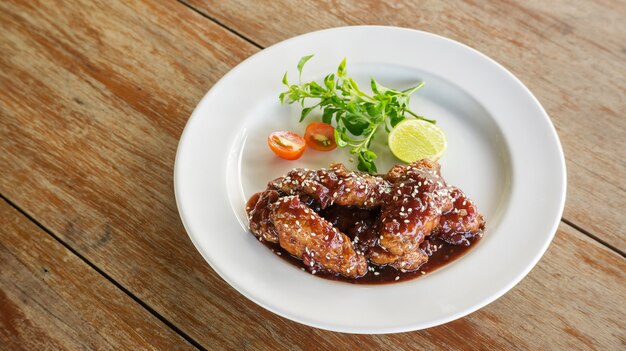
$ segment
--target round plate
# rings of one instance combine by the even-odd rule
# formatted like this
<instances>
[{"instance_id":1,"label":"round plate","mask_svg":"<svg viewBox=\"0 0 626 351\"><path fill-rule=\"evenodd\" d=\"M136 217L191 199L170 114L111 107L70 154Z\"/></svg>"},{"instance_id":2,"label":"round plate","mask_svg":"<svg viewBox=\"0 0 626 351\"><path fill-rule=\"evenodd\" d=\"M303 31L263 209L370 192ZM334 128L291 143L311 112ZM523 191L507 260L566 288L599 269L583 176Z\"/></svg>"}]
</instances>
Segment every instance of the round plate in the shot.
<instances>
[{"instance_id":1,"label":"round plate","mask_svg":"<svg viewBox=\"0 0 626 351\"><path fill-rule=\"evenodd\" d=\"M564 206L566 179L564 157L555 129L538 101L520 81L492 59L458 42L425 32L391 27L361 26L329 29L292 38L253 55L226 74L204 97L191 116L180 140L175 167L175 192L181 218L191 239L204 258L223 279L248 298L272 312L301 323L320 328L351 333L385 333L409 331L435 326L464 316L490 303L510 289L528 273L546 250L557 228ZM282 106L277 97L284 89L280 80L287 70L291 81L297 81L296 64L303 55L316 54L305 66L302 80L318 79L335 70L340 61L346 56L348 74L367 87L370 75L385 85L401 90L423 80L427 83L411 99L411 109L421 115L436 119L448 138L448 151L440 161L444 178L451 184L460 186L476 203L488 222L484 238L463 257L432 273L414 280L384 285L361 285L326 280L306 273L284 261L258 242L248 231L244 208L247 197L265 188L267 182L296 167L320 168L338 160L355 169L346 149L338 149L326 153L308 149L298 161L285 161L274 156L266 144L267 135L274 130L289 130L303 134L307 123L298 123L300 110L298 104ZM382 173L398 162L383 145L387 138L381 134L373 147L379 155L377 166Z\"/></svg>"}]
</instances>

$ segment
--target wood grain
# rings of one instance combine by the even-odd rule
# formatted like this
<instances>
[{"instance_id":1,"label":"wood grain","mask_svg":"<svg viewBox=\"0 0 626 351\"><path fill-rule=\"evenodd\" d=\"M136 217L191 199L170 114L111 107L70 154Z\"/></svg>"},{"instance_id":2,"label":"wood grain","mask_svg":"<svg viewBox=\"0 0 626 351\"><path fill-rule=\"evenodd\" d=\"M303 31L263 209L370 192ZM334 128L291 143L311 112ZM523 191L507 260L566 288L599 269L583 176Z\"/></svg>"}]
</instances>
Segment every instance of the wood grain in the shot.
<instances>
[{"instance_id":1,"label":"wood grain","mask_svg":"<svg viewBox=\"0 0 626 351\"><path fill-rule=\"evenodd\" d=\"M320 29L346 25L378 24L415 28L447 36L478 49L507 67L533 91L551 116L562 142L567 162L568 178L568 197L564 217L625 253L626 215L622 209L626 207L626 119L621 115L626 109L626 29L623 22L626 17L626 1L510 1L486 2L464 1L331 1L295 2L291 0L280 0L271 2L203 0L184 0L192 6L264 47L296 35Z\"/></svg>"},{"instance_id":2,"label":"wood grain","mask_svg":"<svg viewBox=\"0 0 626 351\"><path fill-rule=\"evenodd\" d=\"M139 350L154 349L194 349L189 344L98 273L4 201L0 199L0 285L0 349L13 350L68 350L89 349L108 350L131 349Z\"/></svg>"},{"instance_id":3,"label":"wood grain","mask_svg":"<svg viewBox=\"0 0 626 351\"><path fill-rule=\"evenodd\" d=\"M609 348L624 344L623 306L609 303L624 300L624 260L566 225L538 267L512 292L481 311L447 325L419 332L382 336L359 336L327 332L302 326L263 310L234 291L209 268L188 240L178 218L172 187L172 170L177 140L193 107L211 85L238 62L255 52L256 48L179 3L160 1L109 2L96 4L86 0L22 2L17 0L0 2L0 116L0 191L101 269L190 336L209 349L284 349L345 348L359 345L366 349L464 348L470 341L479 347L519 348L552 345L576 348L592 347Z\"/></svg>"}]
</instances>

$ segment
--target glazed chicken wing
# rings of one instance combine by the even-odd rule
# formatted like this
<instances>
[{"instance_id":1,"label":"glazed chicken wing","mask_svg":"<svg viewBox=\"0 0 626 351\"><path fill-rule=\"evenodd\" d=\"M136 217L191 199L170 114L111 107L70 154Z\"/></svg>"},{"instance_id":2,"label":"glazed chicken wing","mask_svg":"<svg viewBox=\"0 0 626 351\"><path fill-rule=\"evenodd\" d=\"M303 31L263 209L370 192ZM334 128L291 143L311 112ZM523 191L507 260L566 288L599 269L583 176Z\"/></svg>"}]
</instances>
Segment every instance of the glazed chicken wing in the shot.
<instances>
[{"instance_id":1,"label":"glazed chicken wing","mask_svg":"<svg viewBox=\"0 0 626 351\"><path fill-rule=\"evenodd\" d=\"M288 174L269 183L269 188L275 189L289 195L306 195L314 199L322 208L326 208L333 204L366 208L373 208L381 205L384 192L389 190L389 184L381 177L348 171L342 163L332 163L329 170L323 169L319 170L297 169L292 170Z\"/></svg>"},{"instance_id":2,"label":"glazed chicken wing","mask_svg":"<svg viewBox=\"0 0 626 351\"><path fill-rule=\"evenodd\" d=\"M279 193L274 190L268 190L255 194L249 199L246 206L246 210L249 220L250 231L256 236L271 242L278 243L278 236L273 223L270 217L271 211L270 205L277 201L279 198Z\"/></svg>"},{"instance_id":3,"label":"glazed chicken wing","mask_svg":"<svg viewBox=\"0 0 626 351\"><path fill-rule=\"evenodd\" d=\"M384 198L391 190L391 185L380 176L375 176L365 173L349 171L342 163L332 163L329 168L338 176L337 188L335 190L337 195L334 198L334 203L343 206L352 206L364 208L372 208L379 207L382 203Z\"/></svg>"},{"instance_id":4,"label":"glazed chicken wing","mask_svg":"<svg viewBox=\"0 0 626 351\"><path fill-rule=\"evenodd\" d=\"M438 164L427 160L422 160L406 166L397 166L391 169L386 178L393 183L391 192L382 206L380 221L380 239L379 243L385 250L394 255L401 256L418 250L421 243L439 223L441 212L452 207L445 181L440 176Z\"/></svg>"},{"instance_id":5,"label":"glazed chicken wing","mask_svg":"<svg viewBox=\"0 0 626 351\"><path fill-rule=\"evenodd\" d=\"M415 270L428 261L428 255L422 250L418 248L403 255L395 255L387 251L383 247L377 246L367 251L367 258L374 264L380 266L389 265L397 269L404 271L408 271Z\"/></svg>"},{"instance_id":6,"label":"glazed chicken wing","mask_svg":"<svg viewBox=\"0 0 626 351\"><path fill-rule=\"evenodd\" d=\"M293 255L302 259L306 266L313 272L322 268L329 271L341 274L348 277L358 277L367 273L367 262L363 254L355 251L349 238L330 223L301 202L297 196L288 196L282 198L272 206L271 218L278 234L280 246Z\"/></svg>"},{"instance_id":7,"label":"glazed chicken wing","mask_svg":"<svg viewBox=\"0 0 626 351\"><path fill-rule=\"evenodd\" d=\"M478 211L472 200L468 198L459 188L451 187L450 194L453 204L451 209L447 212L442 214L439 226L432 232L434 236L454 245L463 245L467 246L471 244L468 239L477 235L482 235L485 223L483 216Z\"/></svg>"}]
</instances>

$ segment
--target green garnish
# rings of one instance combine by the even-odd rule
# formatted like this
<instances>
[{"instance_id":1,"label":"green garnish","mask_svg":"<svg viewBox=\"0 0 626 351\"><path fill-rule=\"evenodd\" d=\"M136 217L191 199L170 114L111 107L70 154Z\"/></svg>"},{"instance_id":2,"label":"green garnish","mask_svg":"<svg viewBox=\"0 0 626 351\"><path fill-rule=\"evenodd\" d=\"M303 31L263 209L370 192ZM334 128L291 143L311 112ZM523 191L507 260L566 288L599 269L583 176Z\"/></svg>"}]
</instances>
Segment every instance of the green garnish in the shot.
<instances>
[{"instance_id":1,"label":"green garnish","mask_svg":"<svg viewBox=\"0 0 626 351\"><path fill-rule=\"evenodd\" d=\"M383 125L388 132L405 118L406 113L414 117L432 123L436 121L419 116L409 109L410 96L424 85L424 81L411 88L399 91L385 87L377 83L374 78L370 78L370 83L373 94L369 95L360 90L356 82L346 75L346 58L341 62L336 72L328 74L323 80L323 85L313 81L306 83L301 82L302 70L307 61L311 59L314 55L309 55L301 58L297 66L299 74L298 84L289 84L286 72L281 82L288 87L287 91L281 93L279 97L282 104L299 102L302 107L300 118L300 123L317 107L321 108L323 122L333 125L335 129L335 142L340 147L350 147L350 153L358 155L358 170L370 173L377 173L374 161L378 156L369 149L371 143L378 128ZM312 99L317 100L316 104L309 106L305 106L305 99Z\"/></svg>"}]
</instances>

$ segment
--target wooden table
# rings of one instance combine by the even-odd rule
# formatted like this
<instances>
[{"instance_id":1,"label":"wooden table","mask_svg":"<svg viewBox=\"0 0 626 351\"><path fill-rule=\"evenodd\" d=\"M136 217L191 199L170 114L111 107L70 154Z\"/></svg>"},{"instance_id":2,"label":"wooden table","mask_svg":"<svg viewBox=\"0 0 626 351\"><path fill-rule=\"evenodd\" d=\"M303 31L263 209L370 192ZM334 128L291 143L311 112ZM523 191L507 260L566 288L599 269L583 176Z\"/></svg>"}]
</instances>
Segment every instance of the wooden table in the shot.
<instances>
[{"instance_id":1,"label":"wooden table","mask_svg":"<svg viewBox=\"0 0 626 351\"><path fill-rule=\"evenodd\" d=\"M0 2L0 334L0 349L14 350L73 349L395 349L626 349L626 183L626 4L625 0L536 1L325 1L305 4L297 1L205 0L168 1L8 0ZM179 220L173 192L172 171L178 138L193 108L210 87L233 66L263 48L292 36L322 28L360 24L383 24L422 29L461 41L491 56L517 75L535 94L551 116L565 149L568 173L568 199L557 235L542 260L520 284L494 303L460 320L422 331L390 335L349 335L314 329L277 316L247 300L217 276L191 244Z\"/></svg>"}]
</instances>

